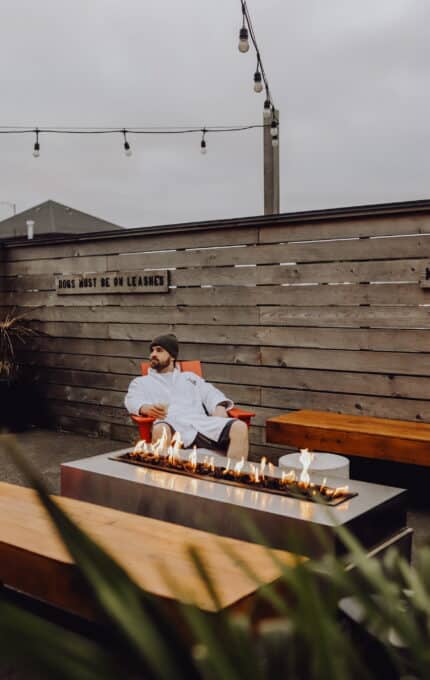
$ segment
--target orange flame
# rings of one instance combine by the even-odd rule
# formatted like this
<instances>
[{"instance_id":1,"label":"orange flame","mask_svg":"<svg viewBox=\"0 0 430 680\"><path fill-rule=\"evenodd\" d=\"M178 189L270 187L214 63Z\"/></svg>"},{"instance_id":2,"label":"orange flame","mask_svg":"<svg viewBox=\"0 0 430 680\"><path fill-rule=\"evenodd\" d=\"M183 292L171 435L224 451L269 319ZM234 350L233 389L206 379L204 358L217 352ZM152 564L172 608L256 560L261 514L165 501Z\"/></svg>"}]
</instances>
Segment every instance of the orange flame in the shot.
<instances>
[{"instance_id":1,"label":"orange flame","mask_svg":"<svg viewBox=\"0 0 430 680\"><path fill-rule=\"evenodd\" d=\"M197 453L196 446L194 446L193 449L192 453L189 456L189 460L191 469L193 472L196 471L197 467Z\"/></svg>"},{"instance_id":2,"label":"orange flame","mask_svg":"<svg viewBox=\"0 0 430 680\"><path fill-rule=\"evenodd\" d=\"M282 472L282 476L281 480L282 484L286 484L291 483L296 481L296 474L294 470L290 470L290 472L286 473L287 472Z\"/></svg>"},{"instance_id":3,"label":"orange flame","mask_svg":"<svg viewBox=\"0 0 430 680\"><path fill-rule=\"evenodd\" d=\"M243 456L238 463L237 462L234 468L234 472L235 476L240 476L245 460Z\"/></svg>"},{"instance_id":4,"label":"orange flame","mask_svg":"<svg viewBox=\"0 0 430 680\"><path fill-rule=\"evenodd\" d=\"M222 474L228 474L226 473L230 472L230 466L231 462L230 458L227 458L227 463L225 468L224 469Z\"/></svg>"},{"instance_id":5,"label":"orange flame","mask_svg":"<svg viewBox=\"0 0 430 680\"><path fill-rule=\"evenodd\" d=\"M251 464L251 480L255 483L259 483L260 481L259 472L257 468L254 464Z\"/></svg>"},{"instance_id":6,"label":"orange flame","mask_svg":"<svg viewBox=\"0 0 430 680\"><path fill-rule=\"evenodd\" d=\"M348 493L349 492L349 488L348 485L344 485L346 486L337 487L334 491L333 494L333 498L340 495L344 495Z\"/></svg>"}]
</instances>

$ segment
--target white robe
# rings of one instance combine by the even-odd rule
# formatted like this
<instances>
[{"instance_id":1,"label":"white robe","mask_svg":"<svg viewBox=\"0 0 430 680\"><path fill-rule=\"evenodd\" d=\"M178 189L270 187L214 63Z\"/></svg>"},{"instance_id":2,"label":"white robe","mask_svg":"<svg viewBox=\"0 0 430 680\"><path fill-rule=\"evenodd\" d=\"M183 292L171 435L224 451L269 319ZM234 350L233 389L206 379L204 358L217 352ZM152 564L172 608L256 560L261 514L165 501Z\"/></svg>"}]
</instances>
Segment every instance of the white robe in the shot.
<instances>
[{"instance_id":1,"label":"white robe","mask_svg":"<svg viewBox=\"0 0 430 680\"><path fill-rule=\"evenodd\" d=\"M130 413L138 415L140 408L143 404L154 404L159 403L168 404L168 413L164 419L155 421L168 423L175 431L180 432L185 447L190 447L198 432L213 440L217 441L222 431L230 419L217 416L207 415L213 413L217 405L221 403L228 409L232 408L234 404L222 392L206 381L192 372L182 372L176 367L173 372L165 373L160 373L150 368L147 376L135 378L130 384L125 400L125 406Z\"/></svg>"}]
</instances>

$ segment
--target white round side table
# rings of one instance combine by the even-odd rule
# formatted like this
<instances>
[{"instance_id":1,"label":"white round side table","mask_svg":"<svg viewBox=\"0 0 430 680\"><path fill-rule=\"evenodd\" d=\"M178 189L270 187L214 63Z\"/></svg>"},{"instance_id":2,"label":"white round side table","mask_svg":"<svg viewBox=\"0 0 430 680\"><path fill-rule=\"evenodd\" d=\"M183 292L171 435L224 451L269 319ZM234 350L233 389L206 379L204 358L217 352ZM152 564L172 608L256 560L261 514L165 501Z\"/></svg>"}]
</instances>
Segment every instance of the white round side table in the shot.
<instances>
[{"instance_id":1,"label":"white round side table","mask_svg":"<svg viewBox=\"0 0 430 680\"><path fill-rule=\"evenodd\" d=\"M350 478L350 464L348 458L337 454L322 452L311 452L315 454L309 469L309 475L313 472L318 474L343 478ZM301 453L292 453L281 456L278 462L279 466L288 470L292 469L299 473L302 469L302 465L299 459Z\"/></svg>"}]
</instances>

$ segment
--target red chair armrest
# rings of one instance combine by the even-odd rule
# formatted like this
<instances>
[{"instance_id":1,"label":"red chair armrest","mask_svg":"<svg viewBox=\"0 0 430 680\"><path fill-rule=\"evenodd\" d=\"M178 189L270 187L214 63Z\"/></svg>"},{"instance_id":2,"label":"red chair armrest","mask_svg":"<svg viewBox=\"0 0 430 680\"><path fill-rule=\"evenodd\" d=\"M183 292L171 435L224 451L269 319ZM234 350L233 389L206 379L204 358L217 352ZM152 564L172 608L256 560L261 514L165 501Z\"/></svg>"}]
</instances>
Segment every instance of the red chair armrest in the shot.
<instances>
[{"instance_id":1,"label":"red chair armrest","mask_svg":"<svg viewBox=\"0 0 430 680\"><path fill-rule=\"evenodd\" d=\"M130 414L131 419L136 423L139 424L150 423L150 424L154 422L155 418L148 416L143 416L132 414Z\"/></svg>"},{"instance_id":2,"label":"red chair armrest","mask_svg":"<svg viewBox=\"0 0 430 680\"><path fill-rule=\"evenodd\" d=\"M249 412L237 407L234 407L228 410L228 416L239 419L245 422L250 427L251 418L256 414L253 412Z\"/></svg>"}]
</instances>

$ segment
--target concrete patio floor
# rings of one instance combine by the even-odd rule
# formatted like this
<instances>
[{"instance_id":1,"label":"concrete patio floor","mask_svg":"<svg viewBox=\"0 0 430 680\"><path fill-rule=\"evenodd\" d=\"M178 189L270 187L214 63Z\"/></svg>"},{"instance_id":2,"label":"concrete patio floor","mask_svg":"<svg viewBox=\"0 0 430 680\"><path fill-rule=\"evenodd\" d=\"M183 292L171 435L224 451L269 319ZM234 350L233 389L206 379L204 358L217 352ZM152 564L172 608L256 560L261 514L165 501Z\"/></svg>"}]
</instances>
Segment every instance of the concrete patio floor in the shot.
<instances>
[{"instance_id":1,"label":"concrete patio floor","mask_svg":"<svg viewBox=\"0 0 430 680\"><path fill-rule=\"evenodd\" d=\"M24 448L31 464L39 471L51 493L60 494L60 467L61 463L124 448L124 442L58 431L46 430L32 430L16 435L19 442ZM413 559L419 546L430 543L430 508L424 507L417 508L411 506L408 515L408 526L414 529L413 550ZM0 465L0 481L27 486L27 482L23 475L12 461L2 457ZM32 680L36 677L5 663L0 660L0 680ZM376 480L381 483L380 479Z\"/></svg>"}]
</instances>

